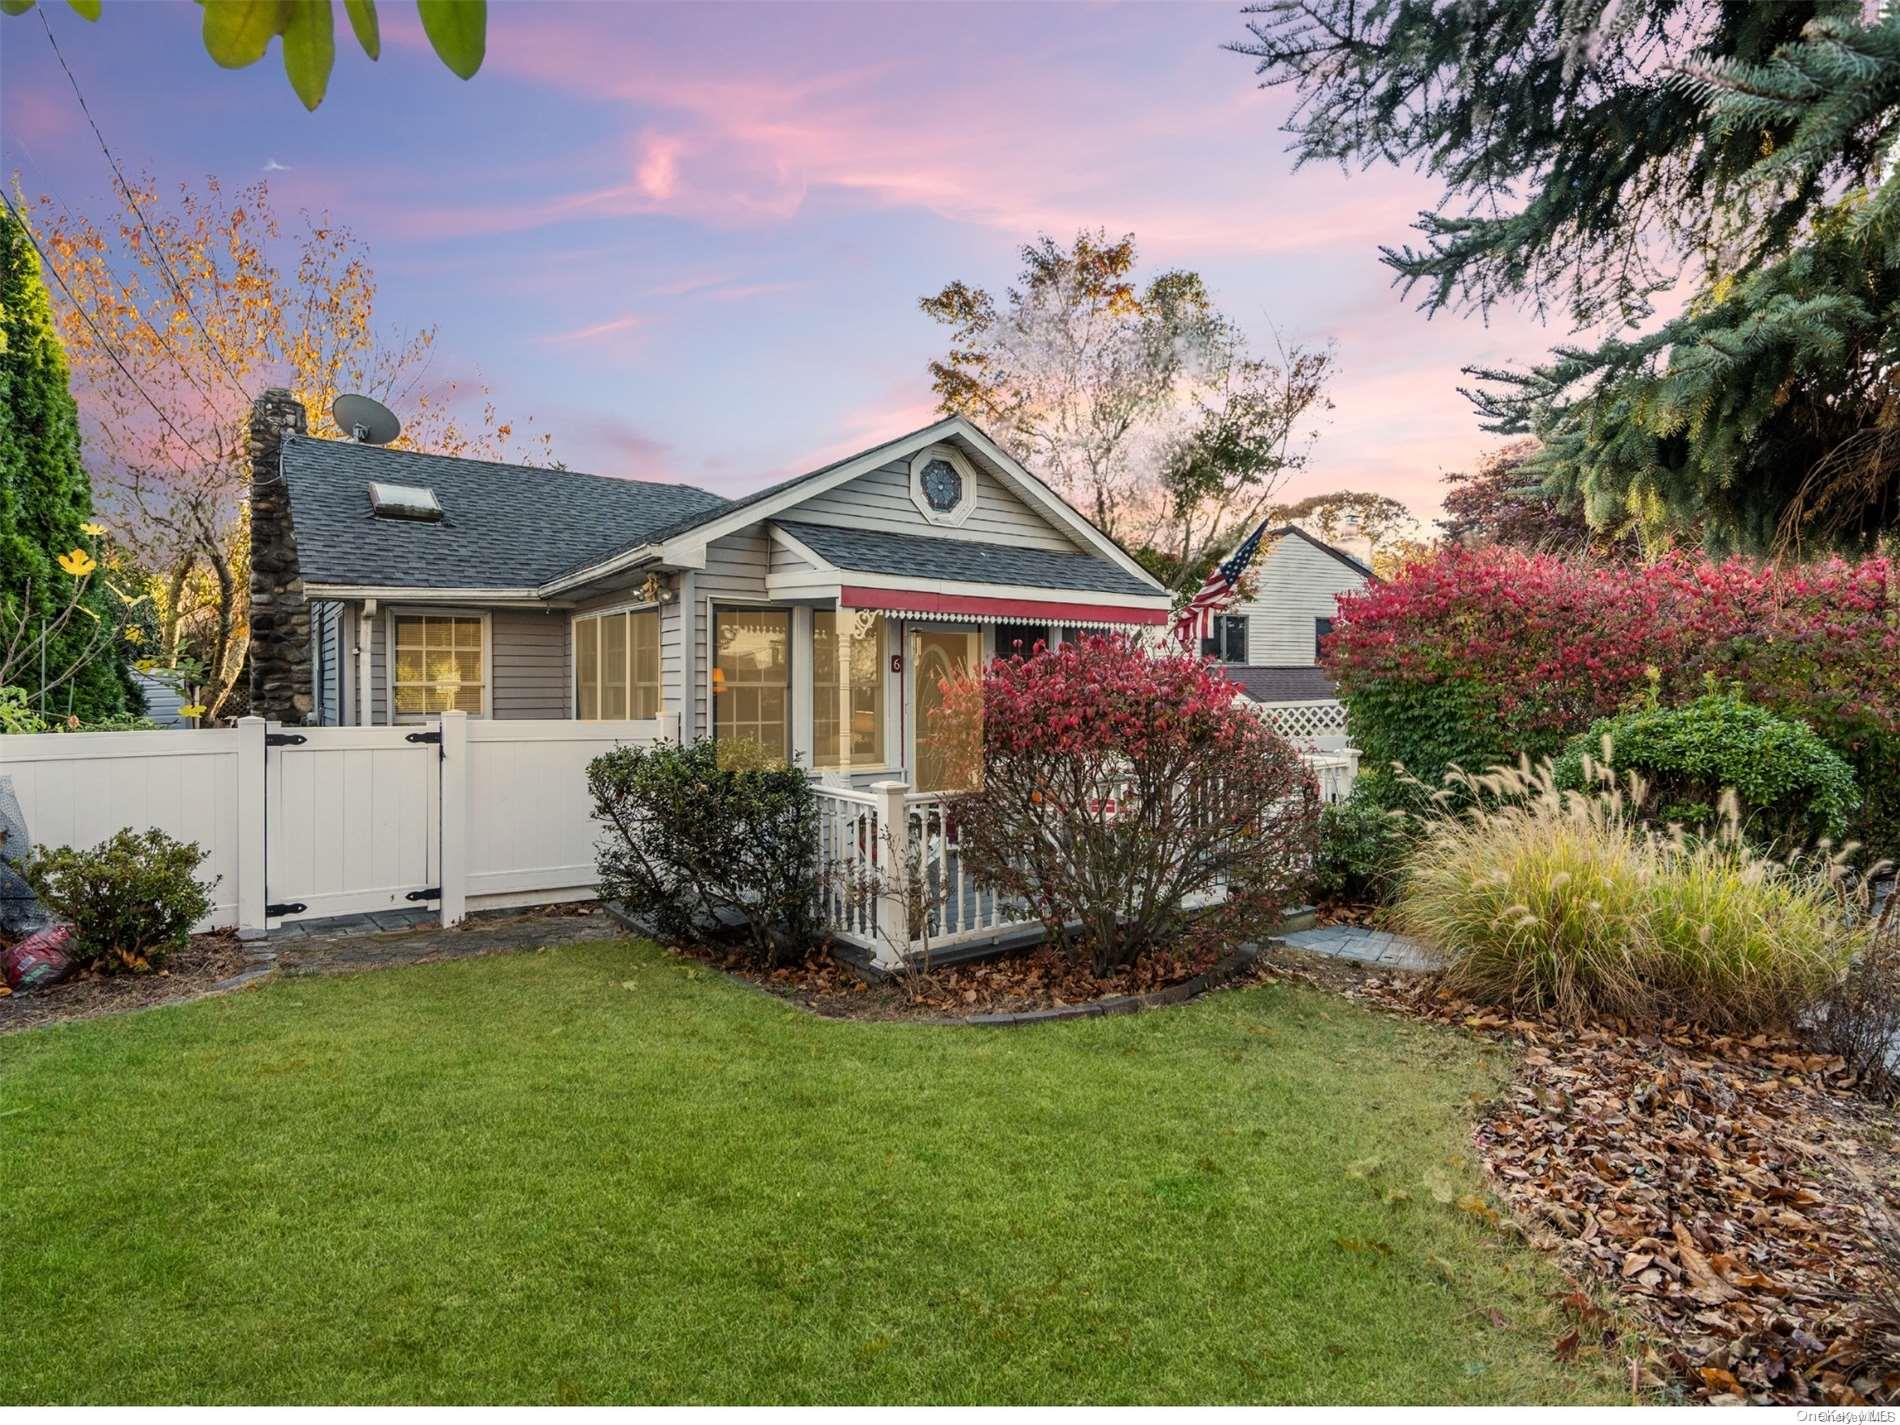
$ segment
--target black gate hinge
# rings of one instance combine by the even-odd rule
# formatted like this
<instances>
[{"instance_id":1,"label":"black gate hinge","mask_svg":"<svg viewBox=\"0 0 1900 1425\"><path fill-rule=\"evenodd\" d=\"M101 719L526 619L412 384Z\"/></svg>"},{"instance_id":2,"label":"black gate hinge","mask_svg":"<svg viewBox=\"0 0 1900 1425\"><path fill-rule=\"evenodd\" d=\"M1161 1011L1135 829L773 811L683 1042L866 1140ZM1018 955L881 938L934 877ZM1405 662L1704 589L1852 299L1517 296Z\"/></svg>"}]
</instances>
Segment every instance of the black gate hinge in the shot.
<instances>
[{"instance_id":1,"label":"black gate hinge","mask_svg":"<svg viewBox=\"0 0 1900 1425\"><path fill-rule=\"evenodd\" d=\"M266 747L304 745L308 740L305 735L292 733L267 733L265 739Z\"/></svg>"},{"instance_id":2,"label":"black gate hinge","mask_svg":"<svg viewBox=\"0 0 1900 1425\"><path fill-rule=\"evenodd\" d=\"M414 732L406 735L406 741L410 743L423 744L431 743L440 745L442 741L442 734L437 730Z\"/></svg>"},{"instance_id":3,"label":"black gate hinge","mask_svg":"<svg viewBox=\"0 0 1900 1425\"><path fill-rule=\"evenodd\" d=\"M432 887L412 891L406 894L405 899L412 902L416 902L441 899L441 887Z\"/></svg>"},{"instance_id":4,"label":"black gate hinge","mask_svg":"<svg viewBox=\"0 0 1900 1425\"><path fill-rule=\"evenodd\" d=\"M268 903L265 909L266 917L277 917L303 913L307 908L307 904L300 902Z\"/></svg>"}]
</instances>

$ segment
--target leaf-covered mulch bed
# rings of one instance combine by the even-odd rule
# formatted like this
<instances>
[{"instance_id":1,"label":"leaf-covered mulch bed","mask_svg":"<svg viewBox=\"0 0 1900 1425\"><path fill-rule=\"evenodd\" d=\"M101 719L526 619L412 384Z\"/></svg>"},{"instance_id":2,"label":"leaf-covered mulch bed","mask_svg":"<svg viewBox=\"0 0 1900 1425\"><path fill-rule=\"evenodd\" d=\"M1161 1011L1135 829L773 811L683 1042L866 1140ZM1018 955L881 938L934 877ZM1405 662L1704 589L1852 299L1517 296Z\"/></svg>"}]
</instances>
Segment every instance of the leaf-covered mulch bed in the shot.
<instances>
[{"instance_id":1,"label":"leaf-covered mulch bed","mask_svg":"<svg viewBox=\"0 0 1900 1425\"><path fill-rule=\"evenodd\" d=\"M1215 948L1145 953L1134 964L1097 979L1086 957L1073 957L1045 946L873 982L848 962L820 950L797 964L764 971L742 956L704 948L675 949L830 1017L932 1019L1049 1009L1154 992L1188 981L1214 968L1223 958Z\"/></svg>"},{"instance_id":2,"label":"leaf-covered mulch bed","mask_svg":"<svg viewBox=\"0 0 1900 1425\"><path fill-rule=\"evenodd\" d=\"M78 973L56 985L26 992L0 994L0 1033L135 1009L205 995L219 981L239 973L247 962L234 932L222 931L192 936L186 948L168 958L162 971L134 974Z\"/></svg>"},{"instance_id":3,"label":"leaf-covered mulch bed","mask_svg":"<svg viewBox=\"0 0 1900 1425\"><path fill-rule=\"evenodd\" d=\"M1519 1019L1457 1001L1428 982L1369 979L1356 992L1376 1004L1520 1044L1521 1066L1507 1098L1484 1109L1476 1142L1498 1187L1534 1244L1560 1251L1568 1267L1610 1286L1654 1334L1643 1368L1652 1387L1682 1382L1694 1398L1719 1403L1862 1405L1900 1402L1900 1380L1890 1294L1900 1282L1900 1240L1881 1251L1871 1219L1900 1206L1894 1115L1857 1095L1841 1061L1783 1041L1711 1037L1680 1029L1645 1035Z\"/></svg>"}]
</instances>

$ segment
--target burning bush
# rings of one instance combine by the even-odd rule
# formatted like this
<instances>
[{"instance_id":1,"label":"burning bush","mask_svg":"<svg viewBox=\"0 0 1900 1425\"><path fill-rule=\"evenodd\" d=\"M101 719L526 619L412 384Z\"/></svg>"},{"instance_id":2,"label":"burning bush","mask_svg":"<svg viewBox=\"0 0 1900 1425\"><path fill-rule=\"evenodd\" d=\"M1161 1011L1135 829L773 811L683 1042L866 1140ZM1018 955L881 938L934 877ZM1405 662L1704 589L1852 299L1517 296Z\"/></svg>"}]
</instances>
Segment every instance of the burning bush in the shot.
<instances>
[{"instance_id":1,"label":"burning bush","mask_svg":"<svg viewBox=\"0 0 1900 1425\"><path fill-rule=\"evenodd\" d=\"M984 674L949 683L931 734L978 788L953 799L966 866L979 880L1027 903L1057 941L1080 944L1101 973L1188 934L1226 939L1268 931L1311 873L1319 813L1318 790L1296 751L1235 702L1232 685L1196 656L1151 654L1125 638L1095 638L993 663Z\"/></svg>"}]
</instances>

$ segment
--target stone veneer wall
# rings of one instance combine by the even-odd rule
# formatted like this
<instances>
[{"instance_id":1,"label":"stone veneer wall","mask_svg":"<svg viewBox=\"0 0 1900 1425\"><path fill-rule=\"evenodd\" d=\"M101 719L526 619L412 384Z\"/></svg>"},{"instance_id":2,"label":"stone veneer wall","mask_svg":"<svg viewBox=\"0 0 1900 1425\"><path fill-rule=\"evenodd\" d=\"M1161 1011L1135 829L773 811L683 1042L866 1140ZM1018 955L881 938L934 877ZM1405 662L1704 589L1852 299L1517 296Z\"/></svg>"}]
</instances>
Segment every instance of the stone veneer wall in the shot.
<instances>
[{"instance_id":1,"label":"stone veneer wall","mask_svg":"<svg viewBox=\"0 0 1900 1425\"><path fill-rule=\"evenodd\" d=\"M306 433L308 415L287 389L269 388L254 400L247 443L251 464L251 537L249 680L252 714L291 724L306 722L313 710L310 614L303 590L287 487L281 475L281 446L286 435Z\"/></svg>"}]
</instances>

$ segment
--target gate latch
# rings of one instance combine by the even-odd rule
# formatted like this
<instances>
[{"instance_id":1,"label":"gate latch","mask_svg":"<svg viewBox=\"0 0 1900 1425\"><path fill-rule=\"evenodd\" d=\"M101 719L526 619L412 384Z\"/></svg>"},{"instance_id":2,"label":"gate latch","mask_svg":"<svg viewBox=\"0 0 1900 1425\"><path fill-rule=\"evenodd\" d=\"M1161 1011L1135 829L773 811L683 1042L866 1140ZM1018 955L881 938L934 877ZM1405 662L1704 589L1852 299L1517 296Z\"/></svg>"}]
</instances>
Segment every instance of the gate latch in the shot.
<instances>
[{"instance_id":1,"label":"gate latch","mask_svg":"<svg viewBox=\"0 0 1900 1425\"><path fill-rule=\"evenodd\" d=\"M267 747L278 746L292 746L305 744L308 740L305 735L292 733L278 733L266 733L265 743Z\"/></svg>"},{"instance_id":2,"label":"gate latch","mask_svg":"<svg viewBox=\"0 0 1900 1425\"><path fill-rule=\"evenodd\" d=\"M419 744L439 744L443 741L439 730L428 730L407 734L405 740L410 743Z\"/></svg>"}]
</instances>

